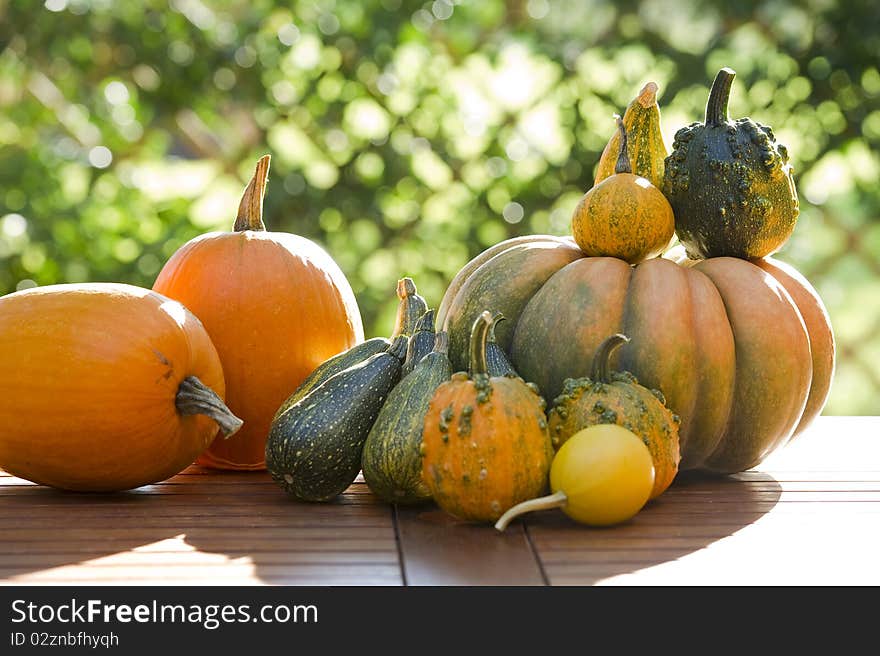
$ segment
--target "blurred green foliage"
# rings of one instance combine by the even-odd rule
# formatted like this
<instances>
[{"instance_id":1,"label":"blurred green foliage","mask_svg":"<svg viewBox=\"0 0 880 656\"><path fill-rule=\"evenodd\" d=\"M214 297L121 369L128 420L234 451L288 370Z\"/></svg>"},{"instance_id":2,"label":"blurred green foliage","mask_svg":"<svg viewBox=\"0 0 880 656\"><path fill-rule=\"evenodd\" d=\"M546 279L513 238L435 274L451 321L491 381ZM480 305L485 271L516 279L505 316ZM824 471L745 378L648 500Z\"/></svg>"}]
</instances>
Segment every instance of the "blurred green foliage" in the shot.
<instances>
[{"instance_id":1,"label":"blurred green foliage","mask_svg":"<svg viewBox=\"0 0 880 656\"><path fill-rule=\"evenodd\" d=\"M150 287L165 259L185 241L205 231L231 229L240 194L260 155L273 155L264 215L268 229L295 232L321 243L343 268L357 294L369 336L389 333L395 306L395 281L408 274L434 307L454 273L481 249L508 237L529 233L565 234L576 200L590 187L600 152L614 130L613 119L649 79L658 83L664 133L669 145L676 129L702 118L708 87L720 66L737 70L730 113L770 124L792 155L803 208L798 228L779 258L794 264L814 283L828 307L838 340L839 367L826 413L880 414L880 156L880 70L880 13L874 0L823 0L722 3L656 0L607 2L584 0L318 0L282 3L265 0L0 0L0 293L56 282L114 279Z\"/></svg>"}]
</instances>

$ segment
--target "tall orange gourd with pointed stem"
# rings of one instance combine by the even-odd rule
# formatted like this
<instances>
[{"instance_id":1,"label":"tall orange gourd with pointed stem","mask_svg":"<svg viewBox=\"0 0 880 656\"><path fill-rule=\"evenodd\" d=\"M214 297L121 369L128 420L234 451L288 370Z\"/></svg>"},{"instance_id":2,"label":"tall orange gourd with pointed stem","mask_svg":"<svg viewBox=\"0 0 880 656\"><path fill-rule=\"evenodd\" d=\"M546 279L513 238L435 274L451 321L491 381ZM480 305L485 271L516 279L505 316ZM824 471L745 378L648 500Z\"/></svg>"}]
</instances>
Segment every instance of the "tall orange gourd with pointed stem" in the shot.
<instances>
[{"instance_id":1,"label":"tall orange gourd with pointed stem","mask_svg":"<svg viewBox=\"0 0 880 656\"><path fill-rule=\"evenodd\" d=\"M322 361L364 340L362 322L355 296L340 267L325 250L311 240L290 233L267 231L262 219L262 204L267 182L270 158L268 154L259 160L253 178L244 191L232 232L209 232L186 243L166 262L152 289L182 303L201 319L220 355L227 386L226 404L245 423L234 439L215 440L197 463L223 469L252 470L265 469L265 445L272 417L280 405Z\"/></svg>"}]
</instances>

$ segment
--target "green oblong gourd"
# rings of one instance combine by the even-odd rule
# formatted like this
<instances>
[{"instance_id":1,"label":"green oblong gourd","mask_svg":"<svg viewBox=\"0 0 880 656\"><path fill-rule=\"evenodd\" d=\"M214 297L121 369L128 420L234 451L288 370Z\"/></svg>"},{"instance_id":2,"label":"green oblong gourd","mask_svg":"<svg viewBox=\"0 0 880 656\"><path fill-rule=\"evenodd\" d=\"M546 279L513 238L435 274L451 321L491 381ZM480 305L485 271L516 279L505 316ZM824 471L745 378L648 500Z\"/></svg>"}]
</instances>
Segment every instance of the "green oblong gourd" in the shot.
<instances>
[{"instance_id":1,"label":"green oblong gourd","mask_svg":"<svg viewBox=\"0 0 880 656\"><path fill-rule=\"evenodd\" d=\"M407 376L424 356L431 352L434 346L436 334L434 325L435 311L431 309L424 313L417 323L415 329L410 337L407 352L402 371L402 377Z\"/></svg>"},{"instance_id":2,"label":"green oblong gourd","mask_svg":"<svg viewBox=\"0 0 880 656\"><path fill-rule=\"evenodd\" d=\"M746 117L731 121L728 116L728 102L735 72L723 67L714 80L707 103L704 123L693 123L680 129L675 135L672 154L666 159L663 190L673 209L677 236L691 259L700 259L727 256L749 259L770 255L780 249L792 235L799 213L799 204L787 149L776 141L771 128Z\"/></svg>"},{"instance_id":3,"label":"green oblong gourd","mask_svg":"<svg viewBox=\"0 0 880 656\"><path fill-rule=\"evenodd\" d=\"M307 395L276 416L271 425L266 447L266 466L273 479L290 495L302 501L327 501L342 493L355 479L360 469L364 443L389 393L399 381L408 338L402 335L397 337L387 349L330 377Z\"/></svg>"},{"instance_id":4,"label":"green oblong gourd","mask_svg":"<svg viewBox=\"0 0 880 656\"><path fill-rule=\"evenodd\" d=\"M313 390L334 375L371 357L388 349L394 339L401 335L409 336L416 330L417 318L423 315L427 307L425 299L418 295L416 287L411 278L401 278L397 284L398 306L394 328L389 338L377 337L369 339L329 358L312 371L281 405L276 412L275 418L303 398Z\"/></svg>"},{"instance_id":5,"label":"green oblong gourd","mask_svg":"<svg viewBox=\"0 0 880 656\"><path fill-rule=\"evenodd\" d=\"M365 481L373 493L387 502L405 504L414 504L431 500L431 493L422 478L422 467L420 450L426 413L431 399L437 387L452 376L452 368L448 356L448 335L441 331L436 334L433 349L418 362L410 374L398 383L390 393L370 431L363 449L362 468Z\"/></svg>"}]
</instances>

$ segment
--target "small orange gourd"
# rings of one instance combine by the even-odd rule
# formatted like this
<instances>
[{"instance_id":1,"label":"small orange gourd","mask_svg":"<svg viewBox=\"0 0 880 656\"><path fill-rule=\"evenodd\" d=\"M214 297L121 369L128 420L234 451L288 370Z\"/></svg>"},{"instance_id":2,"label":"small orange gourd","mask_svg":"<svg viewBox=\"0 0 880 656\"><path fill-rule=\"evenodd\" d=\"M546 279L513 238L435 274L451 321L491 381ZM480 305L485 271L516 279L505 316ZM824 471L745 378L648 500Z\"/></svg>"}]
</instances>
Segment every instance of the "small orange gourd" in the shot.
<instances>
[{"instance_id":1,"label":"small orange gourd","mask_svg":"<svg viewBox=\"0 0 880 656\"><path fill-rule=\"evenodd\" d=\"M475 320L471 335L470 372L456 372L450 380L440 385L433 395L425 418L422 447L422 477L435 501L443 510L461 519L484 522L497 520L507 509L522 501L541 495L546 490L553 451L548 432L543 400L533 386L514 376L489 377L486 358L486 346L490 329L494 322L493 315L486 310Z\"/></svg>"},{"instance_id":2,"label":"small orange gourd","mask_svg":"<svg viewBox=\"0 0 880 656\"><path fill-rule=\"evenodd\" d=\"M646 178L633 174L627 150L627 134L621 118L616 116L620 136L620 149L613 175L601 181L584 194L574 211L571 224L572 234L577 244L586 255L615 257L634 264L661 254L672 239L675 229L673 211L668 201L661 191Z\"/></svg>"},{"instance_id":3,"label":"small orange gourd","mask_svg":"<svg viewBox=\"0 0 880 656\"><path fill-rule=\"evenodd\" d=\"M259 470L265 468L265 445L272 419L280 405L320 363L363 341L363 329L357 301L346 277L330 255L314 242L292 233L266 231L262 218L262 205L269 168L268 154L258 161L255 173L244 193L232 232L210 232L185 243L166 263L152 288L183 303L201 319L219 352L227 382L227 404L246 423L234 441L215 441L199 459L200 464L223 469Z\"/></svg>"},{"instance_id":4,"label":"small orange gourd","mask_svg":"<svg viewBox=\"0 0 880 656\"><path fill-rule=\"evenodd\" d=\"M121 491L164 480L184 470L214 439L219 425L224 436L234 433L242 424L224 405L225 385L220 359L203 325L182 305L147 289L118 283L53 284L0 297L0 469L36 483L76 491Z\"/></svg>"}]
</instances>

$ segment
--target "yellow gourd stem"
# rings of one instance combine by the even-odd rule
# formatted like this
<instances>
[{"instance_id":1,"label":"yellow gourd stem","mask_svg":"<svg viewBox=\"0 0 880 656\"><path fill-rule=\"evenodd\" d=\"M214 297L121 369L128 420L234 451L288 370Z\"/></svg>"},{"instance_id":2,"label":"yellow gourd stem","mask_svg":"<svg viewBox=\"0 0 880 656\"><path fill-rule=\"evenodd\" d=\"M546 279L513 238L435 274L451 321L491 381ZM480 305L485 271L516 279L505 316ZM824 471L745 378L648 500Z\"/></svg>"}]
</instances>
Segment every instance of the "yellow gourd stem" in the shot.
<instances>
[{"instance_id":1,"label":"yellow gourd stem","mask_svg":"<svg viewBox=\"0 0 880 656\"><path fill-rule=\"evenodd\" d=\"M553 494L519 503L506 511L497 521L494 526L498 531L504 531L510 522L519 515L538 510L542 510L561 507L567 504L568 498L566 494L560 490Z\"/></svg>"},{"instance_id":2,"label":"yellow gourd stem","mask_svg":"<svg viewBox=\"0 0 880 656\"><path fill-rule=\"evenodd\" d=\"M625 126L620 115L614 114L620 134L620 143L618 157L614 171L615 174L624 173L632 173L632 169L627 150L627 135Z\"/></svg>"},{"instance_id":3,"label":"yellow gourd stem","mask_svg":"<svg viewBox=\"0 0 880 656\"><path fill-rule=\"evenodd\" d=\"M196 376L187 376L180 384L175 399L175 404L178 412L182 415L195 415L200 414L208 416L217 423L224 438L228 438L239 430L244 422L233 414L220 397L211 389L205 385Z\"/></svg>"},{"instance_id":4,"label":"yellow gourd stem","mask_svg":"<svg viewBox=\"0 0 880 656\"><path fill-rule=\"evenodd\" d=\"M240 203L237 217L233 227L234 232L242 232L246 230L259 231L265 231L265 226L262 219L263 209L263 198L266 190L270 160L270 155L267 154L260 158L256 165L255 172L244 192Z\"/></svg>"}]
</instances>

